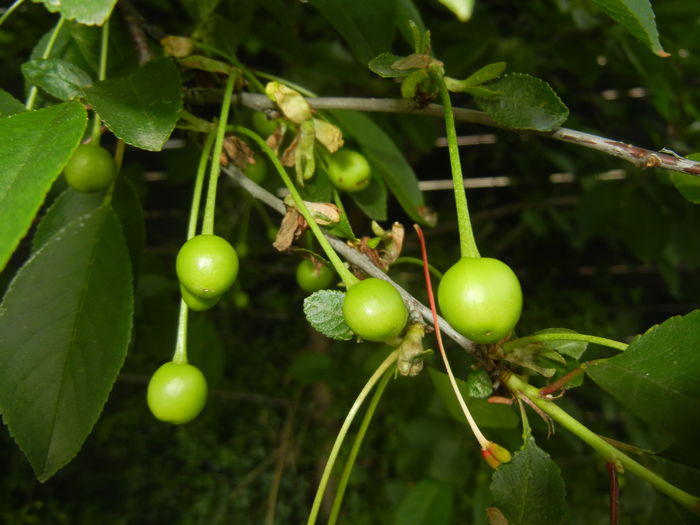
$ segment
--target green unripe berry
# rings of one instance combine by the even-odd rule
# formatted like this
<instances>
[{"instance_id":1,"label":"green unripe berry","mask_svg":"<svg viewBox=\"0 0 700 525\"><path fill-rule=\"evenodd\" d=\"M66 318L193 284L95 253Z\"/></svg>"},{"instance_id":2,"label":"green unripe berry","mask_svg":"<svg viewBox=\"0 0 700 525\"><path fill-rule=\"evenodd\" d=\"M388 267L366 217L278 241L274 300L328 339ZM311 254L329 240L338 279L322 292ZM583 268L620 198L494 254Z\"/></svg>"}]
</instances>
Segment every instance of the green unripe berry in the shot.
<instances>
[{"instance_id":1,"label":"green unripe berry","mask_svg":"<svg viewBox=\"0 0 700 525\"><path fill-rule=\"evenodd\" d=\"M269 119L266 113L262 111L255 111L252 118L253 122L253 126L258 133L264 137L267 137L276 131L278 124L275 120Z\"/></svg>"},{"instance_id":2,"label":"green unripe berry","mask_svg":"<svg viewBox=\"0 0 700 525\"><path fill-rule=\"evenodd\" d=\"M77 191L85 193L91 193L105 190L111 185L117 174L116 166L110 153L99 145L81 144L76 150L64 169L64 176L70 187Z\"/></svg>"},{"instance_id":3,"label":"green unripe berry","mask_svg":"<svg viewBox=\"0 0 700 525\"><path fill-rule=\"evenodd\" d=\"M181 295L188 308L194 311L205 311L217 304L221 297L222 296L218 296L207 298L200 297L190 292L187 288L180 284L180 289Z\"/></svg>"},{"instance_id":4,"label":"green unripe berry","mask_svg":"<svg viewBox=\"0 0 700 525\"><path fill-rule=\"evenodd\" d=\"M176 270L179 281L192 295L207 299L218 297L228 290L235 280L238 272L239 262L236 252L229 242L217 235L201 234L190 239L180 248L176 261Z\"/></svg>"},{"instance_id":5,"label":"green unripe berry","mask_svg":"<svg viewBox=\"0 0 700 525\"><path fill-rule=\"evenodd\" d=\"M366 158L360 153L351 149L343 148L333 154L328 166L328 175L333 184L340 189L350 192L354 192L359 191L367 187L370 182L371 176L371 168Z\"/></svg>"},{"instance_id":6,"label":"green unripe berry","mask_svg":"<svg viewBox=\"0 0 700 525\"><path fill-rule=\"evenodd\" d=\"M199 415L205 405L207 397L207 385L205 377L198 368L189 364L177 364L169 361L158 368L149 381L147 392L147 403L153 415L159 420L176 424L183 424L191 421Z\"/></svg>"},{"instance_id":7,"label":"green unripe berry","mask_svg":"<svg viewBox=\"0 0 700 525\"><path fill-rule=\"evenodd\" d=\"M445 273L438 287L438 302L442 315L456 331L475 342L485 344L494 343L509 335L519 320L522 309L522 293L519 280L509 266L499 260L491 258L481 258L463 257Z\"/></svg>"},{"instance_id":8,"label":"green unripe berry","mask_svg":"<svg viewBox=\"0 0 700 525\"><path fill-rule=\"evenodd\" d=\"M243 171L245 175L255 183L259 184L266 178L267 172L267 165L265 161L262 157L256 156L255 161L256 159L256 164L247 164Z\"/></svg>"},{"instance_id":9,"label":"green unripe berry","mask_svg":"<svg viewBox=\"0 0 700 525\"><path fill-rule=\"evenodd\" d=\"M386 280L375 278L367 278L351 287L345 295L342 308L344 320L351 330L361 338L370 341L384 341L398 336L404 328L408 318L408 311L397 289Z\"/></svg>"},{"instance_id":10,"label":"green unripe berry","mask_svg":"<svg viewBox=\"0 0 700 525\"><path fill-rule=\"evenodd\" d=\"M332 282L334 275L334 271L325 264L315 264L311 259L304 259L298 264L295 275L297 282L301 289L310 293L327 288Z\"/></svg>"}]
</instances>

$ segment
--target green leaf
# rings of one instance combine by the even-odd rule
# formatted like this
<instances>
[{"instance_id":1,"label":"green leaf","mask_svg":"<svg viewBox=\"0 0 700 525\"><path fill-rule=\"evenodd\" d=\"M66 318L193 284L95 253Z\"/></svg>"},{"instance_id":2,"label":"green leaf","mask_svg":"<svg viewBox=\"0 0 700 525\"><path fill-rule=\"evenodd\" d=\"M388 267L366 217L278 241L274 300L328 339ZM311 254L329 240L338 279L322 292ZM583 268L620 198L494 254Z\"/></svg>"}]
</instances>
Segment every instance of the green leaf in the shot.
<instances>
[{"instance_id":1,"label":"green leaf","mask_svg":"<svg viewBox=\"0 0 700 525\"><path fill-rule=\"evenodd\" d=\"M586 372L599 386L610 393L625 407L658 430L665 432L688 444L697 444L700 440L700 420L693 415L700 414L700 361L700 309L683 316L673 317L652 328L644 334L634 339L625 352L612 358L592 362L586 366Z\"/></svg>"},{"instance_id":2,"label":"green leaf","mask_svg":"<svg viewBox=\"0 0 700 525\"><path fill-rule=\"evenodd\" d=\"M507 128L545 132L560 126L567 119L569 111L549 85L545 81L526 74L512 73L484 86L490 90L500 92L499 96L493 97L475 97L475 104L485 111L499 124Z\"/></svg>"},{"instance_id":3,"label":"green leaf","mask_svg":"<svg viewBox=\"0 0 700 525\"><path fill-rule=\"evenodd\" d=\"M696 204L700 204L700 177L691 175L686 173L678 172L671 172L671 180L681 194L688 200ZM688 159L696 161L700 161L700 153L695 153L687 156Z\"/></svg>"},{"instance_id":4,"label":"green leaf","mask_svg":"<svg viewBox=\"0 0 700 525\"><path fill-rule=\"evenodd\" d=\"M490 486L495 506L501 510L508 520L508 525L555 525L563 523L565 511L565 487L559 468L549 455L539 448L532 437L527 437L522 449L515 453L511 462L502 464L494 473Z\"/></svg>"},{"instance_id":5,"label":"green leaf","mask_svg":"<svg viewBox=\"0 0 700 525\"><path fill-rule=\"evenodd\" d=\"M584 341L558 340L559 341L545 341L540 343L547 349L566 355L578 360L588 347L588 343ZM549 334L553 333L557 334L561 333L566 334L573 334L577 333L576 331L564 328L548 328L535 332L534 335L541 334Z\"/></svg>"},{"instance_id":6,"label":"green leaf","mask_svg":"<svg viewBox=\"0 0 700 525\"><path fill-rule=\"evenodd\" d=\"M75 191L69 188L59 195L47 210L36 229L32 242L32 253L36 252L58 232L80 216L91 212L102 205L104 198L104 193L83 193Z\"/></svg>"},{"instance_id":7,"label":"green leaf","mask_svg":"<svg viewBox=\"0 0 700 525\"><path fill-rule=\"evenodd\" d=\"M383 221L387 220L387 192L386 187L381 177L372 177L368 186L364 189L358 192L352 192L348 194L352 199L365 214L372 219L378 221Z\"/></svg>"},{"instance_id":8,"label":"green leaf","mask_svg":"<svg viewBox=\"0 0 700 525\"><path fill-rule=\"evenodd\" d=\"M307 297L304 301L303 310L308 322L319 332L327 337L338 340L351 340L354 334L347 325L344 320L342 312L342 306L345 294L343 292L335 290L320 290Z\"/></svg>"},{"instance_id":9,"label":"green leaf","mask_svg":"<svg viewBox=\"0 0 700 525\"><path fill-rule=\"evenodd\" d=\"M311 4L330 22L346 41L357 58L365 64L382 52L390 48L393 40L396 26L395 19L395 6L393 0L387 0L379 2L372 0L311 0Z\"/></svg>"},{"instance_id":10,"label":"green leaf","mask_svg":"<svg viewBox=\"0 0 700 525\"><path fill-rule=\"evenodd\" d=\"M19 271L10 285L0 308L0 409L8 429L29 460L40 481L45 481L76 455L99 416L125 357L130 337L133 301L129 258L119 224L113 212L106 206L81 216L56 234L39 249Z\"/></svg>"},{"instance_id":11,"label":"green leaf","mask_svg":"<svg viewBox=\"0 0 700 525\"><path fill-rule=\"evenodd\" d=\"M76 101L29 112L23 112L0 120L0 226L0 271L4 268L10 256L21 239L27 232L52 183L69 159L81 140L87 121L87 114L82 105Z\"/></svg>"},{"instance_id":12,"label":"green leaf","mask_svg":"<svg viewBox=\"0 0 700 525\"><path fill-rule=\"evenodd\" d=\"M27 110L22 103L18 100L14 98L11 94L4 90L0 88L0 118L6 117L22 112Z\"/></svg>"},{"instance_id":13,"label":"green leaf","mask_svg":"<svg viewBox=\"0 0 700 525\"><path fill-rule=\"evenodd\" d=\"M336 111L332 112L333 116L337 119L345 135L354 138L360 145L363 152L382 177L384 181L411 219L421 224L434 224L434 218L424 202L423 195L418 186L418 180L411 166L406 160L401 152L388 135L367 116L361 113L353 111Z\"/></svg>"},{"instance_id":14,"label":"green leaf","mask_svg":"<svg viewBox=\"0 0 700 525\"><path fill-rule=\"evenodd\" d=\"M423 479L413 486L399 504L392 525L449 525L452 521L453 492L450 484L430 479Z\"/></svg>"},{"instance_id":15,"label":"green leaf","mask_svg":"<svg viewBox=\"0 0 700 525\"><path fill-rule=\"evenodd\" d=\"M86 99L94 107L109 129L126 143L146 150L159 151L166 142L175 126L182 108L182 89L181 80L176 66L167 58L159 58L151 61L128 77L100 82L85 90Z\"/></svg>"},{"instance_id":16,"label":"green leaf","mask_svg":"<svg viewBox=\"0 0 700 525\"><path fill-rule=\"evenodd\" d=\"M469 88L473 88L487 82L493 81L501 75L506 68L506 62L496 62L484 66L470 75L469 77L461 81L449 77L445 77L445 82L449 90L454 92L458 92L462 91L469 92ZM483 89L486 91L491 91L489 90Z\"/></svg>"},{"instance_id":17,"label":"green leaf","mask_svg":"<svg viewBox=\"0 0 700 525\"><path fill-rule=\"evenodd\" d=\"M92 84L92 78L82 69L67 61L57 58L32 60L22 65L22 73L29 83L36 85L51 95L61 100L67 100L81 96L84 88Z\"/></svg>"},{"instance_id":18,"label":"green leaf","mask_svg":"<svg viewBox=\"0 0 700 525\"><path fill-rule=\"evenodd\" d=\"M59 1L53 0L43 0L46 9L52 12L58 12L64 17L70 20L76 20L82 24L91 25L101 25L108 19L117 0L63 0Z\"/></svg>"},{"instance_id":19,"label":"green leaf","mask_svg":"<svg viewBox=\"0 0 700 525\"><path fill-rule=\"evenodd\" d=\"M668 56L661 46L655 20L655 15L649 0L592 0L613 19L620 24L633 36L643 43L653 52L662 57Z\"/></svg>"},{"instance_id":20,"label":"green leaf","mask_svg":"<svg viewBox=\"0 0 700 525\"><path fill-rule=\"evenodd\" d=\"M457 385L472 415L480 427L503 428L515 428L520 420L511 407L500 404L491 404L483 399L473 399L468 396L469 391L466 382L456 377ZM461 424L468 425L456 398L447 375L429 366L428 373L439 396L445 405L450 415Z\"/></svg>"},{"instance_id":21,"label":"green leaf","mask_svg":"<svg viewBox=\"0 0 700 525\"><path fill-rule=\"evenodd\" d=\"M466 381L466 387L469 397L481 399L489 397L493 391L493 384L487 372L483 368L479 368L471 371L469 374Z\"/></svg>"},{"instance_id":22,"label":"green leaf","mask_svg":"<svg viewBox=\"0 0 700 525\"><path fill-rule=\"evenodd\" d=\"M414 71L427 67L431 60L430 56L423 54L414 54L407 57L401 57L385 51L368 62L368 67L375 73L384 78L398 78L405 77Z\"/></svg>"},{"instance_id":23,"label":"green leaf","mask_svg":"<svg viewBox=\"0 0 700 525\"><path fill-rule=\"evenodd\" d=\"M439 2L453 13L460 22L467 22L471 17L474 6L474 0L439 0Z\"/></svg>"}]
</instances>

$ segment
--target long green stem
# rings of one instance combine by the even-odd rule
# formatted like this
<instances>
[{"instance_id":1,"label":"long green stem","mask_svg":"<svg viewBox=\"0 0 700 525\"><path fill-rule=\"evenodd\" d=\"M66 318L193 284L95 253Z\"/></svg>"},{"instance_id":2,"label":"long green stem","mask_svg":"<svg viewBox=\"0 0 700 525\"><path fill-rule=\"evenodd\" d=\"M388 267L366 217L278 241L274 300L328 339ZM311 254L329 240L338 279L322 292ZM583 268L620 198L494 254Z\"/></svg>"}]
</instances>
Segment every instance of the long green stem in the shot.
<instances>
[{"instance_id":1,"label":"long green stem","mask_svg":"<svg viewBox=\"0 0 700 525\"><path fill-rule=\"evenodd\" d=\"M457 215L461 255L463 257L480 257L472 229L464 185L456 133L455 122L449 92L445 83L442 71L433 70L433 76L438 84L444 111L444 117L452 175Z\"/></svg>"},{"instance_id":2,"label":"long green stem","mask_svg":"<svg viewBox=\"0 0 700 525\"><path fill-rule=\"evenodd\" d=\"M358 454L368 428L378 404L389 381L395 372L391 369L387 369L374 392L357 433L340 479L338 485L328 521L328 525L334 525L337 521L346 488Z\"/></svg>"},{"instance_id":3,"label":"long green stem","mask_svg":"<svg viewBox=\"0 0 700 525\"><path fill-rule=\"evenodd\" d=\"M645 480L660 491L694 512L700 515L700 497L692 495L671 484L661 477L634 460L616 448L575 419L553 402L540 397L538 389L528 384L517 376L513 374L502 378L505 383L511 390L520 392L527 396L532 402L555 421L573 433L599 453L607 462L621 466Z\"/></svg>"},{"instance_id":4,"label":"long green stem","mask_svg":"<svg viewBox=\"0 0 700 525\"><path fill-rule=\"evenodd\" d=\"M65 22L65 18L61 16L55 27L43 52L41 58L45 59L49 58L56 42L59 34ZM34 106L38 92L38 88L36 86L32 85L29 92L25 106L27 110L32 110Z\"/></svg>"},{"instance_id":5,"label":"long green stem","mask_svg":"<svg viewBox=\"0 0 700 525\"><path fill-rule=\"evenodd\" d=\"M290 193L299 211L302 215L336 271L348 289L359 281L348 269L343 263L328 241L306 206L301 196L289 177L274 151L269 146L259 135L244 127L232 125L227 128L237 133L245 135L255 141L264 153L268 155L273 165L276 169Z\"/></svg>"},{"instance_id":6,"label":"long green stem","mask_svg":"<svg viewBox=\"0 0 700 525\"><path fill-rule=\"evenodd\" d=\"M11 13L19 7L24 1L25 0L16 0L13 4L8 7L0 18L0 26L2 25L11 14Z\"/></svg>"},{"instance_id":7,"label":"long green stem","mask_svg":"<svg viewBox=\"0 0 700 525\"><path fill-rule=\"evenodd\" d=\"M369 379L357 397L349 411L337 436L323 472L312 506L309 517L307 521L307 525L314 525L317 519L323 497L336 459L341 446L354 419L369 393L385 372L393 366L397 360L398 356L398 350L395 350L382 362Z\"/></svg>"},{"instance_id":8,"label":"long green stem","mask_svg":"<svg viewBox=\"0 0 700 525\"><path fill-rule=\"evenodd\" d=\"M502 347L505 352L520 346L524 346L528 344L549 341L580 341L608 347L618 350L623 351L627 349L628 345L611 339L591 335L568 332L563 332L559 333L550 333L536 334L524 337L507 342Z\"/></svg>"},{"instance_id":9,"label":"long green stem","mask_svg":"<svg viewBox=\"0 0 700 525\"><path fill-rule=\"evenodd\" d=\"M198 217L205 172L215 137L214 127L207 135L201 154L196 175L195 184L193 191L187 234L188 240L195 236Z\"/></svg>"},{"instance_id":10,"label":"long green stem","mask_svg":"<svg viewBox=\"0 0 700 525\"><path fill-rule=\"evenodd\" d=\"M203 221L202 230L202 234L213 234L215 213L216 196L218 180L221 166L220 159L223 148L223 143L226 130L226 126L231 104L231 100L234 84L237 77L237 72L232 71L228 77L224 92L220 114L217 132L213 150L210 171L206 204Z\"/></svg>"},{"instance_id":11,"label":"long green stem","mask_svg":"<svg viewBox=\"0 0 700 525\"><path fill-rule=\"evenodd\" d=\"M188 362L187 355L187 336L188 314L189 310L184 300L181 298L180 303L175 350L171 361L177 364L185 364Z\"/></svg>"},{"instance_id":12,"label":"long green stem","mask_svg":"<svg viewBox=\"0 0 700 525\"><path fill-rule=\"evenodd\" d=\"M100 55L98 76L98 80L102 81L106 79L107 64L109 37L109 19L104 24L102 29ZM92 144L96 145L100 145L101 120L97 112L94 112L92 135Z\"/></svg>"}]
</instances>

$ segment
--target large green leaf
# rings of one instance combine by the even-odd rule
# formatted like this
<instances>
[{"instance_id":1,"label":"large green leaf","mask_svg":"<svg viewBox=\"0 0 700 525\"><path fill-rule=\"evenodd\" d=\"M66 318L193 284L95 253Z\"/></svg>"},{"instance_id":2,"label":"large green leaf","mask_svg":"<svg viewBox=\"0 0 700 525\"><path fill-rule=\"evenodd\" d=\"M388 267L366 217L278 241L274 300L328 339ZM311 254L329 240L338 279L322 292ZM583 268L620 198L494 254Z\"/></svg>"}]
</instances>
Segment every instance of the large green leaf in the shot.
<instances>
[{"instance_id":1,"label":"large green leaf","mask_svg":"<svg viewBox=\"0 0 700 525\"><path fill-rule=\"evenodd\" d=\"M91 25L102 25L109 17L117 0L63 0L59 1L53 0L42 0L47 9L52 12L58 12L64 17L71 20L76 20L82 24Z\"/></svg>"},{"instance_id":2,"label":"large green leaf","mask_svg":"<svg viewBox=\"0 0 700 525\"><path fill-rule=\"evenodd\" d=\"M547 132L559 126L567 119L569 111L546 81L526 74L512 73L504 76L493 82L483 85L490 90L499 94L475 97L476 104L485 111L500 125L517 130L525 130Z\"/></svg>"},{"instance_id":3,"label":"large green leaf","mask_svg":"<svg viewBox=\"0 0 700 525\"><path fill-rule=\"evenodd\" d=\"M92 79L87 73L77 66L67 61L57 58L35 59L22 65L22 72L28 82L41 88L51 95L61 100L67 100L81 96L84 88L92 84Z\"/></svg>"},{"instance_id":4,"label":"large green leaf","mask_svg":"<svg viewBox=\"0 0 700 525\"><path fill-rule=\"evenodd\" d=\"M539 448L532 437L527 437L522 449L515 453L511 462L502 464L493 475L491 489L495 506L501 510L508 520L508 525L556 525L563 522L565 510L565 487L559 468L549 455Z\"/></svg>"},{"instance_id":5,"label":"large green leaf","mask_svg":"<svg viewBox=\"0 0 700 525\"><path fill-rule=\"evenodd\" d=\"M700 440L700 420L697 416L700 412L700 310L696 310L682 317L672 317L633 340L624 353L609 359L596 361L586 366L586 372L599 386L612 394L621 404L657 429L668 433L689 444L697 444Z\"/></svg>"},{"instance_id":6,"label":"large green leaf","mask_svg":"<svg viewBox=\"0 0 700 525\"><path fill-rule=\"evenodd\" d=\"M418 180L412 168L401 152L388 135L367 116L361 113L353 111L332 111L333 115L338 121L345 135L354 138L359 144L363 152L369 159L373 167L377 168L384 181L406 212L412 219L421 224L428 224L432 222L430 212L426 207L423 199L423 195L418 186Z\"/></svg>"},{"instance_id":7,"label":"large green leaf","mask_svg":"<svg viewBox=\"0 0 700 525\"><path fill-rule=\"evenodd\" d=\"M659 56L668 56L661 46L655 20L655 16L651 4L649 0L592 0L612 18L619 23L632 35L643 43Z\"/></svg>"},{"instance_id":8,"label":"large green leaf","mask_svg":"<svg viewBox=\"0 0 700 525\"><path fill-rule=\"evenodd\" d=\"M17 274L10 285L0 308L0 407L5 423L41 481L48 479L76 455L99 416L125 357L130 337L133 303L130 263L119 223L109 207L102 207L81 216L57 233L36 252Z\"/></svg>"},{"instance_id":9,"label":"large green leaf","mask_svg":"<svg viewBox=\"0 0 700 525\"><path fill-rule=\"evenodd\" d=\"M0 120L0 271L4 268L10 256L21 239L27 232L52 183L69 159L80 141L87 122L87 113L79 102L70 102L31 112L23 112Z\"/></svg>"},{"instance_id":10,"label":"large green leaf","mask_svg":"<svg viewBox=\"0 0 700 525\"><path fill-rule=\"evenodd\" d=\"M385 0L381 1L371 0L312 0L311 3L335 28L343 37L359 60L365 64L380 53L390 49L394 36L396 26L395 17L395 0Z\"/></svg>"},{"instance_id":11,"label":"large green leaf","mask_svg":"<svg viewBox=\"0 0 700 525\"><path fill-rule=\"evenodd\" d=\"M182 89L180 76L176 67L168 58L152 60L128 77L103 81L85 90L86 99L93 106L110 130L125 142L140 148L153 151L160 150L169 137L179 117L182 106Z\"/></svg>"},{"instance_id":12,"label":"large green leaf","mask_svg":"<svg viewBox=\"0 0 700 525\"><path fill-rule=\"evenodd\" d=\"M456 378L457 385L472 415L479 426L495 428L513 428L518 425L519 419L511 407L500 404L492 404L484 399L469 398L470 386L463 380ZM466 425L467 423L456 398L447 375L429 366L428 373L439 396L445 405L450 415L459 422Z\"/></svg>"},{"instance_id":13,"label":"large green leaf","mask_svg":"<svg viewBox=\"0 0 700 525\"><path fill-rule=\"evenodd\" d=\"M4 90L0 88L0 118L9 116L25 111L25 108L23 104L12 96L11 94Z\"/></svg>"},{"instance_id":14,"label":"large green leaf","mask_svg":"<svg viewBox=\"0 0 700 525\"><path fill-rule=\"evenodd\" d=\"M453 496L452 487L445 483L430 479L422 479L410 490L399 504L394 518L393 525L449 525L452 521L452 508Z\"/></svg>"}]
</instances>

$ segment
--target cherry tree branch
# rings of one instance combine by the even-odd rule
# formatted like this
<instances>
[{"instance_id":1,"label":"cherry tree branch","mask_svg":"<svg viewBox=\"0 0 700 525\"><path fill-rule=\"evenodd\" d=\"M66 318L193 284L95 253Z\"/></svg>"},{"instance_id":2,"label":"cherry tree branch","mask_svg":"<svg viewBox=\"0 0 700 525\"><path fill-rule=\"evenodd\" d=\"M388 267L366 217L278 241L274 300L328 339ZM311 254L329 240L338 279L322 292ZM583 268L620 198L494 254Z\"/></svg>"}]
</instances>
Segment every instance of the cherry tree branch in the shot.
<instances>
[{"instance_id":1,"label":"cherry tree branch","mask_svg":"<svg viewBox=\"0 0 700 525\"><path fill-rule=\"evenodd\" d=\"M604 137L567 128L558 128L550 132L531 132L534 134L592 149L621 159L643 169L656 167L685 173L700 177L700 163L671 154L647 149ZM443 107L438 104L429 104L420 108L412 100L347 97L312 97L306 99L314 109L356 110L370 112L405 113L443 118ZM454 108L454 118L459 121L479 124L508 130L494 121L485 112L464 108ZM206 88L190 88L185 90L185 96L188 103L199 104L220 103L221 90ZM277 107L266 95L247 93L234 94L234 102L258 110L271 110Z\"/></svg>"}]
</instances>

